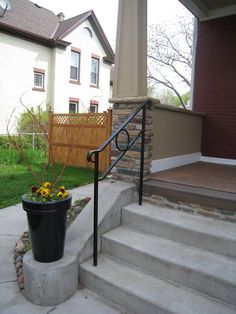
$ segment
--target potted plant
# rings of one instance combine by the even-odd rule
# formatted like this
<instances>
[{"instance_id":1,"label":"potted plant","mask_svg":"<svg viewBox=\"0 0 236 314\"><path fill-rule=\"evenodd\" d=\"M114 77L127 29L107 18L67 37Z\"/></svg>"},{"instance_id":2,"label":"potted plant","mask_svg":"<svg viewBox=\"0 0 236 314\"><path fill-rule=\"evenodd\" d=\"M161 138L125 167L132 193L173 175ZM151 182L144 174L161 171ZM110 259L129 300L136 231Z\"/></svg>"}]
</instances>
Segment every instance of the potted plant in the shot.
<instances>
[{"instance_id":1,"label":"potted plant","mask_svg":"<svg viewBox=\"0 0 236 314\"><path fill-rule=\"evenodd\" d=\"M60 186L56 189L50 182L46 182L40 187L33 186L31 192L23 195L22 200L23 209L26 211L33 256L36 261L43 262L53 262L58 260L63 257L66 228L67 211L70 207L72 198L70 194L66 192L64 186Z\"/></svg>"},{"instance_id":2,"label":"potted plant","mask_svg":"<svg viewBox=\"0 0 236 314\"><path fill-rule=\"evenodd\" d=\"M20 101L23 107L26 109L26 113L33 126L35 126L45 134L45 155L42 174L41 176L34 172L24 152L20 134L17 142L10 134L10 121L14 111L13 112L7 124L7 131L11 146L17 150L20 156L37 183L37 186L33 186L30 192L23 195L22 198L22 204L27 216L30 238L32 247L32 251L34 259L40 262L51 262L59 260L63 255L66 229L67 211L70 208L72 199L71 195L66 191L64 186L57 186L60 180L68 163L70 154L73 147L72 143L67 153L67 157L60 173L56 179L54 176L54 155L52 146L50 142L50 128L48 131L48 126L45 127L42 122L42 110L38 110L37 116L32 109L31 111L24 105L21 96ZM46 161L47 159L47 153L51 155L50 161L51 165L51 182L44 180L50 176L46 173L47 169ZM69 144L69 139L67 130L65 125L65 130Z\"/></svg>"}]
</instances>

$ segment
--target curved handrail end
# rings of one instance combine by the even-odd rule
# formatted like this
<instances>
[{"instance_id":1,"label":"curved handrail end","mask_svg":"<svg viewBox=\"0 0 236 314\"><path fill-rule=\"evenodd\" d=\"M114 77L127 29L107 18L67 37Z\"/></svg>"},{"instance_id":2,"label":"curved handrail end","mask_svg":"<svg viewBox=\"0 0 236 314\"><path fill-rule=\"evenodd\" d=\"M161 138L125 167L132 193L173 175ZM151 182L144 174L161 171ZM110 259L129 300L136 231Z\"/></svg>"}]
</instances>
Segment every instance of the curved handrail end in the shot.
<instances>
[{"instance_id":1,"label":"curved handrail end","mask_svg":"<svg viewBox=\"0 0 236 314\"><path fill-rule=\"evenodd\" d=\"M87 161L90 162L94 163L96 161L92 159L93 155L95 154L96 150L90 150L89 152L88 150L87 157Z\"/></svg>"}]
</instances>

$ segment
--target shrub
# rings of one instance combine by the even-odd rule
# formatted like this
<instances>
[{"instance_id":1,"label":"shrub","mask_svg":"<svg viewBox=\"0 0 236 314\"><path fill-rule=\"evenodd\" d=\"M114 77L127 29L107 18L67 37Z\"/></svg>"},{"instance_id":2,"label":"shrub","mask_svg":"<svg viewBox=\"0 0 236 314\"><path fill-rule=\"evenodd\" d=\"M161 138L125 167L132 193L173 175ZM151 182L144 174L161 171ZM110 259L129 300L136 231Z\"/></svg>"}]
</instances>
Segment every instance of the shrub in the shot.
<instances>
[{"instance_id":1,"label":"shrub","mask_svg":"<svg viewBox=\"0 0 236 314\"><path fill-rule=\"evenodd\" d=\"M19 164L24 164L24 162L19 152L14 149L8 149L10 148L6 149L1 149L0 154L0 164L10 165ZM40 150L26 149L25 151L25 155L26 159L31 161L31 164L37 165L41 165L43 162L45 155L44 151Z\"/></svg>"},{"instance_id":2,"label":"shrub","mask_svg":"<svg viewBox=\"0 0 236 314\"><path fill-rule=\"evenodd\" d=\"M33 107L27 110L21 114L17 122L17 128L19 133L41 133L43 128L47 133L48 131L48 114L49 116L48 108L45 109L47 110L43 110L39 105L35 110Z\"/></svg>"},{"instance_id":3,"label":"shrub","mask_svg":"<svg viewBox=\"0 0 236 314\"><path fill-rule=\"evenodd\" d=\"M12 135L12 138L19 146L20 144L23 149L29 149L33 148L33 135L31 134L23 134L22 136L21 134L19 139L19 136L19 135ZM47 141L44 135L42 134L35 134L34 137L34 148L39 150L43 149L45 150L47 146ZM13 148L11 143L9 140L8 136L6 136L0 135L0 149L8 149Z\"/></svg>"}]
</instances>

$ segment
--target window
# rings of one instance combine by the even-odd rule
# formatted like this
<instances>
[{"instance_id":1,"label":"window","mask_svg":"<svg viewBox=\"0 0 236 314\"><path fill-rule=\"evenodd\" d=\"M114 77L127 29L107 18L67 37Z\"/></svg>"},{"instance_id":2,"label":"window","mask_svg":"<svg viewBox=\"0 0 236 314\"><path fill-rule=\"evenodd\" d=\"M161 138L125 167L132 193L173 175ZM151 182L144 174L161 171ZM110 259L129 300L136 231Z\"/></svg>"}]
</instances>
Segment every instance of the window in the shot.
<instances>
[{"instance_id":1,"label":"window","mask_svg":"<svg viewBox=\"0 0 236 314\"><path fill-rule=\"evenodd\" d=\"M98 102L96 101L91 100L90 103L90 112L93 113L97 113L98 111Z\"/></svg>"},{"instance_id":2,"label":"window","mask_svg":"<svg viewBox=\"0 0 236 314\"><path fill-rule=\"evenodd\" d=\"M70 101L69 104L69 113L72 114L78 113L78 102L74 102Z\"/></svg>"},{"instance_id":3,"label":"window","mask_svg":"<svg viewBox=\"0 0 236 314\"><path fill-rule=\"evenodd\" d=\"M99 80L98 81L99 71L99 59L98 59L94 57L92 57L91 62L91 79L90 81L92 85L94 85L98 86Z\"/></svg>"},{"instance_id":4,"label":"window","mask_svg":"<svg viewBox=\"0 0 236 314\"><path fill-rule=\"evenodd\" d=\"M92 32L88 27L84 27L83 30L83 34L90 37L91 39L93 37Z\"/></svg>"},{"instance_id":5,"label":"window","mask_svg":"<svg viewBox=\"0 0 236 314\"><path fill-rule=\"evenodd\" d=\"M35 87L44 88L44 74L35 72L34 75L34 85Z\"/></svg>"},{"instance_id":6,"label":"window","mask_svg":"<svg viewBox=\"0 0 236 314\"><path fill-rule=\"evenodd\" d=\"M41 69L38 69L34 68L34 85L33 90L44 91L44 86L45 82L44 84L45 78L45 71Z\"/></svg>"},{"instance_id":7,"label":"window","mask_svg":"<svg viewBox=\"0 0 236 314\"><path fill-rule=\"evenodd\" d=\"M79 100L81 99L77 98L71 97L69 99L69 113L74 114L74 113L78 113L79 111Z\"/></svg>"},{"instance_id":8,"label":"window","mask_svg":"<svg viewBox=\"0 0 236 314\"><path fill-rule=\"evenodd\" d=\"M80 64L80 52L76 51L71 51L71 58L70 75L70 79L75 81L79 81L79 76L80 68L79 70Z\"/></svg>"}]
</instances>

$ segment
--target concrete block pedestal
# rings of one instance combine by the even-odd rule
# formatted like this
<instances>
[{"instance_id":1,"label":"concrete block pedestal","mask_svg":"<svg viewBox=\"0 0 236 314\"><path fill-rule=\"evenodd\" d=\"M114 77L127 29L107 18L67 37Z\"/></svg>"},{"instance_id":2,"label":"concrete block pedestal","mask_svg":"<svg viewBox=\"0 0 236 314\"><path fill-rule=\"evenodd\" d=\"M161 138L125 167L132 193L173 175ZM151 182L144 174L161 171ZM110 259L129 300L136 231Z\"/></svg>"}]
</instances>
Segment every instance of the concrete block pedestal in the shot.
<instances>
[{"instance_id":1,"label":"concrete block pedestal","mask_svg":"<svg viewBox=\"0 0 236 314\"><path fill-rule=\"evenodd\" d=\"M45 306L53 306L64 302L71 297L75 293L78 288L78 262L77 257L65 251L63 258L58 261L49 263L42 263L34 260L31 250L24 255L23 263L24 281L24 294L27 299L31 302L38 305Z\"/></svg>"}]
</instances>

